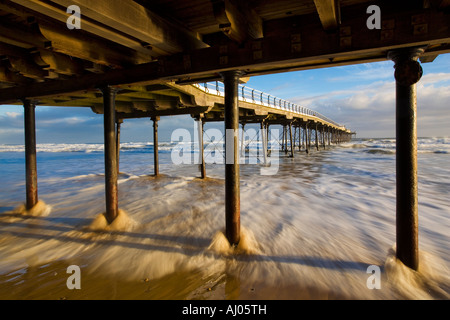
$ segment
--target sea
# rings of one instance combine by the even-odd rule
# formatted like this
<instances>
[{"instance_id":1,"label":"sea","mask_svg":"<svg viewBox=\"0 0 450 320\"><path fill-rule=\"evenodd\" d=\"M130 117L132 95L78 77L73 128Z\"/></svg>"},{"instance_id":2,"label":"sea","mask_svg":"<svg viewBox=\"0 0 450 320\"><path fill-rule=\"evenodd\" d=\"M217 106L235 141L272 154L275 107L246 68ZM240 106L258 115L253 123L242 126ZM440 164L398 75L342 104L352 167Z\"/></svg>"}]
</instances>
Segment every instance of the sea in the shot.
<instances>
[{"instance_id":1,"label":"sea","mask_svg":"<svg viewBox=\"0 0 450 320\"><path fill-rule=\"evenodd\" d=\"M118 188L120 214L112 225L105 224L105 185L103 144L37 144L37 157L39 204L36 210L24 211L25 191L24 145L0 145L0 299L51 300L327 300L447 300L450 296L450 138L418 138L419 241L420 259L419 271L411 271L395 258L395 187L395 139L355 139L338 145L333 144L306 152L296 146L293 157L271 144L272 149L264 162L259 141L250 141L241 149L240 179L241 241L236 248L230 247L224 235L225 221L225 203L224 164L217 160L223 156L223 142L210 143L206 156L206 178L201 180L196 146L177 142L159 142L159 175L154 177L153 142L125 142L121 144ZM193 161L174 161L187 158Z\"/></svg>"}]
</instances>

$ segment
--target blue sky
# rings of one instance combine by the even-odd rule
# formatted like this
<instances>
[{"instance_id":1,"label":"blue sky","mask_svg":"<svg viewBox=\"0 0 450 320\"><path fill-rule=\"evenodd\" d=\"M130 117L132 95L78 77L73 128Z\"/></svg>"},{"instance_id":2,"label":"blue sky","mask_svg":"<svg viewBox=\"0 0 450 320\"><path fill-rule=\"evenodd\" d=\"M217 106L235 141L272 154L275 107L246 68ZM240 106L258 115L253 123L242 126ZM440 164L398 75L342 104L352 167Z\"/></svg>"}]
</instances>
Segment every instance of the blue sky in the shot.
<instances>
[{"instance_id":1,"label":"blue sky","mask_svg":"<svg viewBox=\"0 0 450 320\"><path fill-rule=\"evenodd\" d=\"M293 102L317 111L357 132L357 137L372 138L395 136L395 85L393 64L392 60L383 62L301 71L253 77L248 81L247 86ZM422 64L424 75L417 85L418 116L418 137L450 136L450 54L437 56L435 62ZM103 143L103 117L94 113L88 108L48 107L38 106L36 110L37 143ZM23 144L23 106L0 106L0 144ZM152 141L152 122L148 119L125 120L122 129L121 140L127 142ZM172 131L178 128L185 128L193 130L193 120L188 116L162 117L159 126L159 136L162 141L169 141ZM223 123L207 124L208 127L223 128Z\"/></svg>"},{"instance_id":2,"label":"blue sky","mask_svg":"<svg viewBox=\"0 0 450 320\"><path fill-rule=\"evenodd\" d=\"M388 60L383 62L337 67L255 77L248 82L248 86L264 91L318 111L323 114L357 132L357 137L395 137L395 84L393 62ZM418 135L423 137L436 136L450 136L450 54L445 54L437 57L434 62L422 64L424 75L417 85L417 119Z\"/></svg>"}]
</instances>

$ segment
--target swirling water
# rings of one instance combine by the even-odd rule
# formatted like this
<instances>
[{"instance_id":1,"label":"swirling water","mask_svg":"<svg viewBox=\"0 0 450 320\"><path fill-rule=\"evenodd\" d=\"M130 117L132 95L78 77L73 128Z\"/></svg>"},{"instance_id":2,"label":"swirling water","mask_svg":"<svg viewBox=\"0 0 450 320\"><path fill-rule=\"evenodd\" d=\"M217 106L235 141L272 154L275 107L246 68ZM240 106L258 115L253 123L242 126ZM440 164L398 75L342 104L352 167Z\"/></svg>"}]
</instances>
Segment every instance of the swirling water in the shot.
<instances>
[{"instance_id":1,"label":"swirling water","mask_svg":"<svg viewBox=\"0 0 450 320\"><path fill-rule=\"evenodd\" d=\"M153 177L153 147L151 143L125 143L121 145L119 187L119 205L122 211L116 228L91 229L92 225L100 226L104 204L103 146L99 144L38 144L38 170L39 198L52 208L42 216L25 216L17 213L25 197L25 183L23 146L0 145L0 298L7 299L446 299L450 297L449 256L450 207L447 200L450 187L450 138L424 138L418 140L419 224L420 268L418 273L406 269L395 258L395 139L361 139L309 153L297 150L293 159L281 152L276 175L261 175L261 163L241 163L241 244L235 251L229 249L222 233L225 225L224 164L207 164L207 180L199 179L198 165L192 164L175 165L172 160L173 143L160 143L160 177ZM65 271L69 265L79 265L81 272L81 290L69 290L65 283L69 276ZM380 289L370 289L370 265L380 269Z\"/></svg>"}]
</instances>

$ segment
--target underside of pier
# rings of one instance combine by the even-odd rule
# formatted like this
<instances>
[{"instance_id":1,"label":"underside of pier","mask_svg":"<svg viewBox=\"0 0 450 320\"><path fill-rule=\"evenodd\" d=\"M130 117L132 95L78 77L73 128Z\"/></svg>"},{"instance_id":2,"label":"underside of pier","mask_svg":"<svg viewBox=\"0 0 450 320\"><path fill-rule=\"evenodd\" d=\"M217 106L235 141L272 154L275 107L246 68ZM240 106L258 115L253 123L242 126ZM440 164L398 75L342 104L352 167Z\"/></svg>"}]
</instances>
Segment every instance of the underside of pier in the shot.
<instances>
[{"instance_id":1,"label":"underside of pier","mask_svg":"<svg viewBox=\"0 0 450 320\"><path fill-rule=\"evenodd\" d=\"M196 0L151 0L116 0L104 1L82 0L6 0L0 2L1 23L0 28L0 103L13 103L24 98L39 98L39 104L58 105L93 106L101 95L97 89L107 85L121 87L119 107L126 113L145 110L175 108L179 105L190 106L183 95L176 94L166 83L178 84L222 80L220 73L229 70L241 70L244 77L279 72L336 66L386 60L388 51L407 47L422 46L426 49L420 58L422 62L432 62L438 54L450 51L449 19L449 2L445 0L376 1L379 10L379 28L369 29L369 22L376 18L368 8L374 1L354 0L280 0L276 1ZM77 25L77 12L70 10L71 6L77 6L79 20Z\"/></svg>"},{"instance_id":2,"label":"underside of pier","mask_svg":"<svg viewBox=\"0 0 450 320\"><path fill-rule=\"evenodd\" d=\"M94 112L104 115L106 191L106 216L110 222L117 216L118 137L122 119L148 117L154 121L154 138L156 142L159 116L189 114L199 121L224 121L226 130L237 131L240 122L261 122L262 127L272 124L280 124L287 128L292 141L292 124L307 131L315 130L317 147L319 131L324 142L325 132L335 131L337 139L350 136L352 131L284 110L273 112L249 102L239 102L238 85L251 76L389 60L394 60L397 95L397 255L409 268L418 269L417 212L417 189L415 111L416 105L415 84L422 75L421 63L431 62L440 54L450 52L450 0L377 1L355 0L254 0L250 1L222 0L1 0L0 8L0 104L23 104L25 109L27 172L27 207L31 208L37 201L35 130L34 108L39 105L91 107ZM239 183L238 138L235 133L232 140L227 138L227 157L234 160L226 164L226 209L227 237L231 245L239 243ZM223 80L224 97L210 96L189 84Z\"/></svg>"}]
</instances>

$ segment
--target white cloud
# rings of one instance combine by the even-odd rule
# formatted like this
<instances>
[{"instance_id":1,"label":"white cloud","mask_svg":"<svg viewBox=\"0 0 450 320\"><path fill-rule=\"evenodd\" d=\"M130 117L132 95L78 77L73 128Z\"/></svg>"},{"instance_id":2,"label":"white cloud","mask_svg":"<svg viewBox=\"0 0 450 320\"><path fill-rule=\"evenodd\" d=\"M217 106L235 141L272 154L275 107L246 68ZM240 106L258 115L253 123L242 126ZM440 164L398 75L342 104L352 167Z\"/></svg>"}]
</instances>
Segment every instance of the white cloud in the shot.
<instances>
[{"instance_id":1,"label":"white cloud","mask_svg":"<svg viewBox=\"0 0 450 320\"><path fill-rule=\"evenodd\" d=\"M425 86L429 84L433 84L436 83L441 84L447 81L450 81L450 73L430 73L432 74L427 74L423 75L423 76L418 84L418 86Z\"/></svg>"},{"instance_id":2,"label":"white cloud","mask_svg":"<svg viewBox=\"0 0 450 320\"><path fill-rule=\"evenodd\" d=\"M327 116L336 121L345 125L349 128L358 132L359 136L370 137L389 137L394 135L395 129L395 110L396 98L394 81L384 81L361 86L348 90L340 90L313 97L301 98L296 98L300 103ZM450 73L426 74L417 85L418 133L421 136L450 136L450 82Z\"/></svg>"},{"instance_id":3,"label":"white cloud","mask_svg":"<svg viewBox=\"0 0 450 320\"><path fill-rule=\"evenodd\" d=\"M8 117L13 118L17 118L17 117L22 115L22 113L16 112L7 112L4 114Z\"/></svg>"},{"instance_id":4,"label":"white cloud","mask_svg":"<svg viewBox=\"0 0 450 320\"><path fill-rule=\"evenodd\" d=\"M344 76L329 78L328 81L333 82L339 82L362 81L370 81L392 79L393 77L393 63L389 61L383 61L385 62L372 63L368 63L348 66L344 67L339 67L346 71Z\"/></svg>"},{"instance_id":5,"label":"white cloud","mask_svg":"<svg viewBox=\"0 0 450 320\"><path fill-rule=\"evenodd\" d=\"M39 123L41 125L49 125L62 124L73 125L80 124L87 121L89 119L73 116L75 117L60 118L52 119L48 119L40 120Z\"/></svg>"},{"instance_id":6,"label":"white cloud","mask_svg":"<svg viewBox=\"0 0 450 320\"><path fill-rule=\"evenodd\" d=\"M10 135L11 134L23 134L24 129L12 128L8 128L4 129L0 128L0 135L6 134Z\"/></svg>"}]
</instances>

